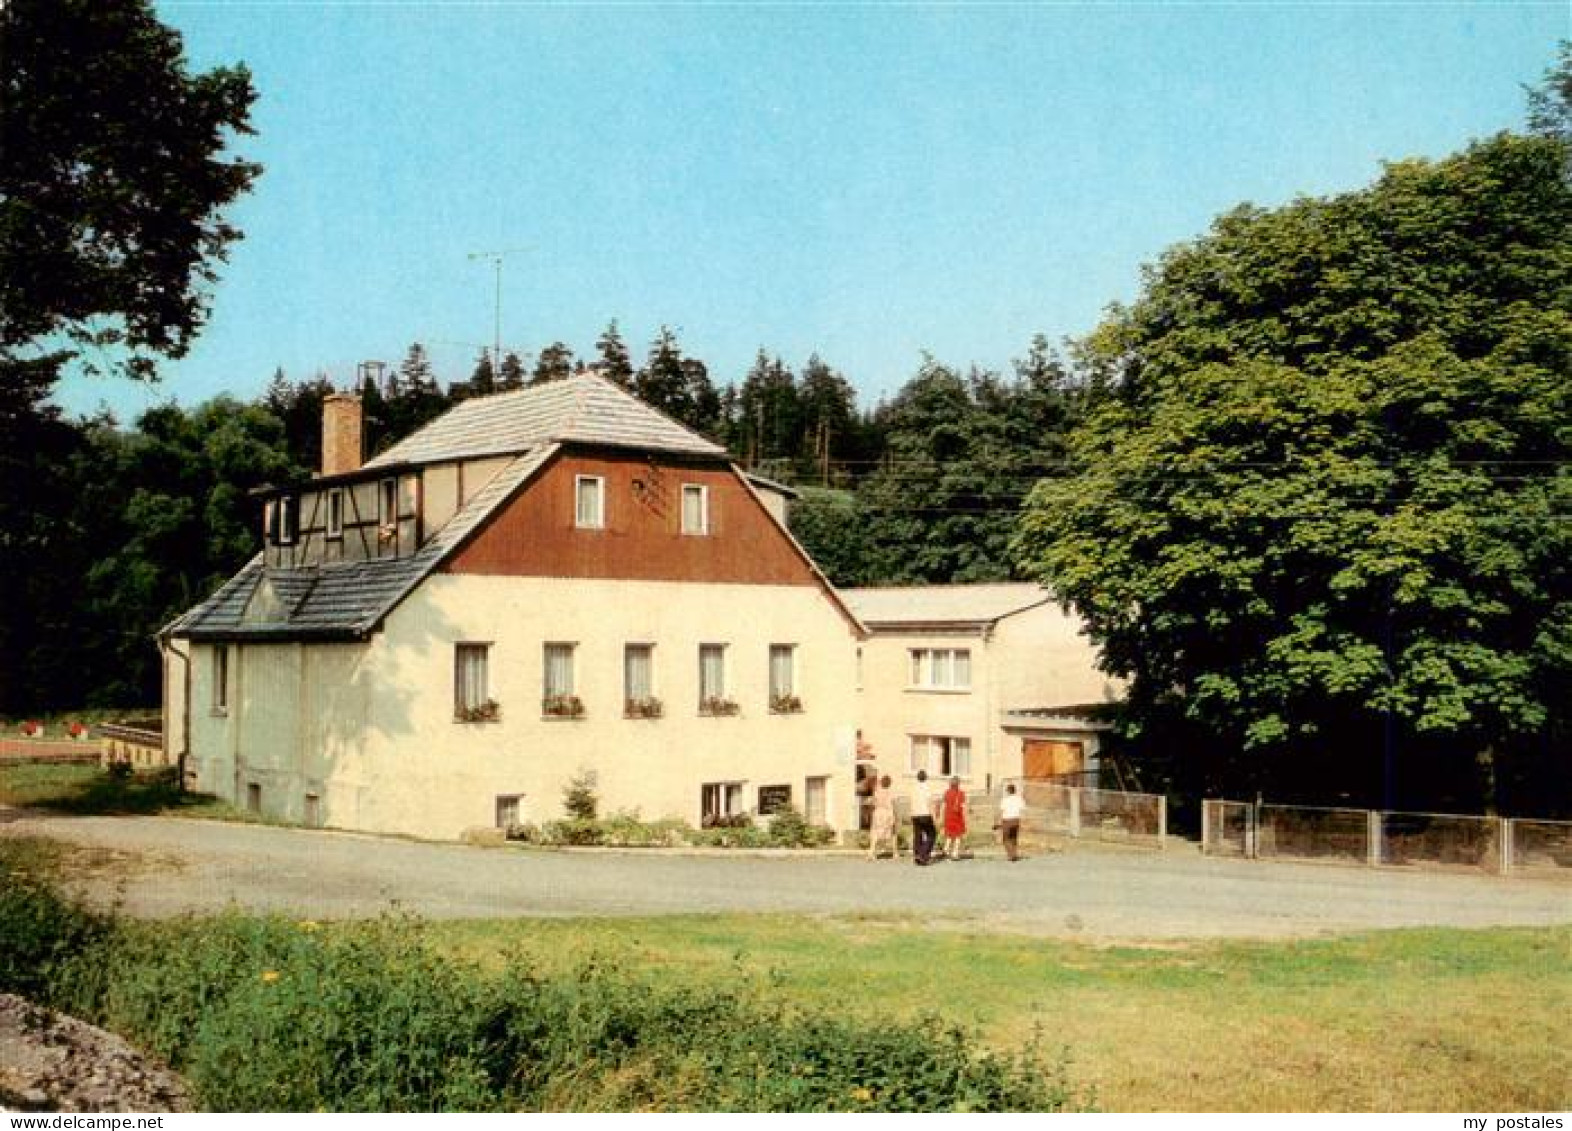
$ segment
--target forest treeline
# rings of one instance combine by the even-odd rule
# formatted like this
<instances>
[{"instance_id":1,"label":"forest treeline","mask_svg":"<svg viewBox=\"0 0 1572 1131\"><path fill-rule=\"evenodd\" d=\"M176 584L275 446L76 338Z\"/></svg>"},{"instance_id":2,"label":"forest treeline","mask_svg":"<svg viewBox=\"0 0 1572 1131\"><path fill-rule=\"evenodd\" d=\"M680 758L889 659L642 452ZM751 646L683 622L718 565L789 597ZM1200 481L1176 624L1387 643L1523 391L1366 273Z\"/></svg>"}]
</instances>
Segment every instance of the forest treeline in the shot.
<instances>
[{"instance_id":1,"label":"forest treeline","mask_svg":"<svg viewBox=\"0 0 1572 1131\"><path fill-rule=\"evenodd\" d=\"M309 477L320 465L322 401L329 392L355 390L362 397L368 458L463 400L563 378L590 367L688 425L726 444L741 466L802 491L793 527L837 585L992 580L1012 576L1007 546L1021 499L1037 475L1062 455L1064 434L1084 396L1040 337L1006 375L973 369L962 374L930 358L890 401L864 409L846 377L815 355L798 370L763 350L743 377L718 388L702 359L686 355L672 331L662 329L636 364L613 322L583 359L560 341L544 347L532 368L510 353L496 366L484 355L467 374L442 379L422 344L410 345L398 365L332 379L324 373L294 379L279 370L256 399L221 396L194 407L164 404L123 423L107 413L76 421L43 404L11 415L6 428L15 441L1 458L13 490L0 500L0 518L27 549L0 636L6 655L22 658L0 683L0 715L66 707L149 705L160 699L156 630L214 589L259 549L261 532L255 488Z\"/></svg>"}]
</instances>

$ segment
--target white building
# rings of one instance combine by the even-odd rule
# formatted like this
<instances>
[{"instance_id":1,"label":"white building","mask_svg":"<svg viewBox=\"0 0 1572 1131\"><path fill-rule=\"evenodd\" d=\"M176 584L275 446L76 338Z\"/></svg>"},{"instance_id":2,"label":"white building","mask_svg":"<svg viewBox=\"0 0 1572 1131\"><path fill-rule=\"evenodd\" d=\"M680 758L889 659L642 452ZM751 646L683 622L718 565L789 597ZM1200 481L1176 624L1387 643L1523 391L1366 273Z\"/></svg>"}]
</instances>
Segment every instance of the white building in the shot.
<instances>
[{"instance_id":1,"label":"white building","mask_svg":"<svg viewBox=\"0 0 1572 1131\"><path fill-rule=\"evenodd\" d=\"M197 788L266 814L301 823L449 838L472 827L561 817L564 785L583 770L595 772L604 810L701 820L759 809L761 791L837 828L854 822L855 650L861 627L783 525L781 500L743 475L720 449L598 376L584 376L464 403L361 467L358 400L333 397L326 409L323 476L265 492L266 549L211 597L164 630L166 740Z\"/></svg>"}]
</instances>

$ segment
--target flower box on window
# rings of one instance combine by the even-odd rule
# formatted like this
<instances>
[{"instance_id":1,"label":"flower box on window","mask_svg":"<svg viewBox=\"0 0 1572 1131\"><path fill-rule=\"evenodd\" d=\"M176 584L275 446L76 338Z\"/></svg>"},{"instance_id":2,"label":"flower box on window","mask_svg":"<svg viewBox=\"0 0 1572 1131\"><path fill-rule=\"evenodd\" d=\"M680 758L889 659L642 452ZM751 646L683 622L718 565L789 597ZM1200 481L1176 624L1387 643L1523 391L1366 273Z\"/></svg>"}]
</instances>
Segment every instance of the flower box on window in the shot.
<instances>
[{"instance_id":1,"label":"flower box on window","mask_svg":"<svg viewBox=\"0 0 1572 1131\"><path fill-rule=\"evenodd\" d=\"M568 694L559 694L545 697L542 703L543 715L554 718L579 718L585 716L585 706L579 696Z\"/></svg>"},{"instance_id":2,"label":"flower box on window","mask_svg":"<svg viewBox=\"0 0 1572 1131\"><path fill-rule=\"evenodd\" d=\"M492 699L488 699L481 703L468 707L457 707L455 713L455 720L461 722L491 722L500 720L500 704Z\"/></svg>"},{"instance_id":3,"label":"flower box on window","mask_svg":"<svg viewBox=\"0 0 1572 1131\"><path fill-rule=\"evenodd\" d=\"M663 705L660 699L653 697L626 699L624 714L626 718L643 719L655 719L663 716Z\"/></svg>"},{"instance_id":4,"label":"flower box on window","mask_svg":"<svg viewBox=\"0 0 1572 1131\"><path fill-rule=\"evenodd\" d=\"M770 707L771 712L779 714L794 713L799 713L804 710L801 698L795 694L771 695Z\"/></svg>"},{"instance_id":5,"label":"flower box on window","mask_svg":"<svg viewBox=\"0 0 1572 1131\"><path fill-rule=\"evenodd\" d=\"M703 699L700 704L700 714L714 716L734 716L740 713L740 707L736 701L722 696L710 696Z\"/></svg>"}]
</instances>

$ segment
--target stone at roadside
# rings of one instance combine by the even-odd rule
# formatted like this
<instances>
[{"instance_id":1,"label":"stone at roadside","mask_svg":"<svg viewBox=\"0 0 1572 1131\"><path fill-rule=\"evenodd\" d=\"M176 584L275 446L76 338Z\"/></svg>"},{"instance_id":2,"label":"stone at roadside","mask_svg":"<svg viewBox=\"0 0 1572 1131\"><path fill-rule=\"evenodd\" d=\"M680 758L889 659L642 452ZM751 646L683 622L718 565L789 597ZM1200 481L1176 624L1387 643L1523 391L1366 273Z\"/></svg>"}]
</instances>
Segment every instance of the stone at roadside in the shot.
<instances>
[{"instance_id":1,"label":"stone at roadside","mask_svg":"<svg viewBox=\"0 0 1572 1131\"><path fill-rule=\"evenodd\" d=\"M67 1112L178 1112L192 1109L188 1087L180 1077L114 1034L7 994L0 994L0 1107L16 1110Z\"/></svg>"}]
</instances>

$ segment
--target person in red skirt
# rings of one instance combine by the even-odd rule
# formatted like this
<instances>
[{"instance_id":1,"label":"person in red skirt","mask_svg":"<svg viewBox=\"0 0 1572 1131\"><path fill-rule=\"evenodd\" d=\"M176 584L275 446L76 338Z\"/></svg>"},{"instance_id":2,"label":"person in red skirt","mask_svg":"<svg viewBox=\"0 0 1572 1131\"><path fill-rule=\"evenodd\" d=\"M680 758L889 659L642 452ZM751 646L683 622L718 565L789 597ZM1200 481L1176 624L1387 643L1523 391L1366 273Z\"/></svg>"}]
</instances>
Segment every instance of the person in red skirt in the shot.
<instances>
[{"instance_id":1,"label":"person in red skirt","mask_svg":"<svg viewBox=\"0 0 1572 1131\"><path fill-rule=\"evenodd\" d=\"M943 834L945 838L944 853L951 861L960 859L962 843L966 833L965 795L960 786L960 778L952 777L942 800L942 812Z\"/></svg>"}]
</instances>

